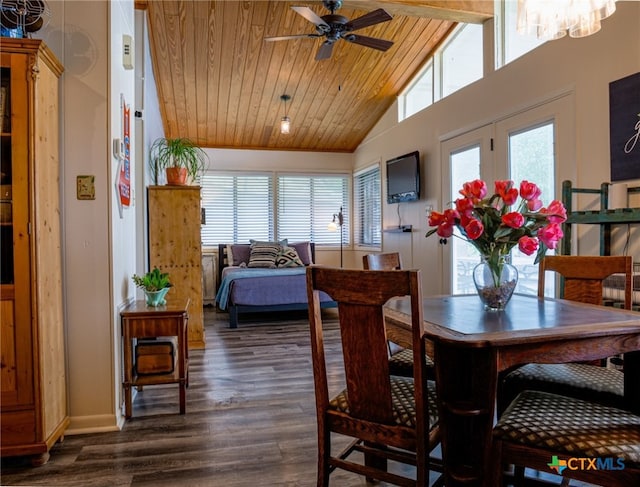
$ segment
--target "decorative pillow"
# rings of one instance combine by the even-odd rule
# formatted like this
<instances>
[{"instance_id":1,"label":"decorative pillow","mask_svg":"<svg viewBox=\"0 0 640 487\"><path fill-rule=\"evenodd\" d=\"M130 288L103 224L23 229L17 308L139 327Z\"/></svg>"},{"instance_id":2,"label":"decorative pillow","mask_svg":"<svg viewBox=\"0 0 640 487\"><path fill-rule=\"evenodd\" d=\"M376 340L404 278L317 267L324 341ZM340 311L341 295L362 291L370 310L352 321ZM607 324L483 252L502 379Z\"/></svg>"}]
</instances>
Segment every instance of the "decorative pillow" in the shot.
<instances>
[{"instance_id":1,"label":"decorative pillow","mask_svg":"<svg viewBox=\"0 0 640 487\"><path fill-rule=\"evenodd\" d=\"M290 244L288 246L295 248L297 252L300 259L305 266L313 264L310 242L306 241L302 242L298 242Z\"/></svg>"},{"instance_id":2,"label":"decorative pillow","mask_svg":"<svg viewBox=\"0 0 640 487\"><path fill-rule=\"evenodd\" d=\"M297 267L304 266L304 265L299 256L298 253L294 247L288 247L284 246L278 255L276 259L276 265L278 268Z\"/></svg>"},{"instance_id":3,"label":"decorative pillow","mask_svg":"<svg viewBox=\"0 0 640 487\"><path fill-rule=\"evenodd\" d=\"M251 251L248 266L250 268L276 268L276 259L282 248L280 244L273 242L255 242L251 244Z\"/></svg>"},{"instance_id":4,"label":"decorative pillow","mask_svg":"<svg viewBox=\"0 0 640 487\"><path fill-rule=\"evenodd\" d=\"M227 253L229 265L239 266L243 263L248 264L250 257L250 253L251 249L249 244L233 244L228 247Z\"/></svg>"}]
</instances>

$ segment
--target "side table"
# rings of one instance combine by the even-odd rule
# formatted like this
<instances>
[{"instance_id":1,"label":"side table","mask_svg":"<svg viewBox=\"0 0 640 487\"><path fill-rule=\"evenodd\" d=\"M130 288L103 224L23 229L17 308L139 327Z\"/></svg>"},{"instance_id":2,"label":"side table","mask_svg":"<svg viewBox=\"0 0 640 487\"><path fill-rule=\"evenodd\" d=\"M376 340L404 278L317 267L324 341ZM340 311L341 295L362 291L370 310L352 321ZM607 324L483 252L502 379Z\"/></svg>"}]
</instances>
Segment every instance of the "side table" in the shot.
<instances>
[{"instance_id":1,"label":"side table","mask_svg":"<svg viewBox=\"0 0 640 487\"><path fill-rule=\"evenodd\" d=\"M175 383L179 383L179 394L180 414L185 414L186 390L188 383L188 344L187 331L189 298L179 302L168 300L165 306L155 307L147 306L144 300L135 301L120 312L121 318L123 345L124 377L123 383L125 399L125 418L130 418L132 414L132 387L139 386ZM177 366L172 373L143 375L139 375L134 371L132 339L165 337L168 336L177 336Z\"/></svg>"}]
</instances>

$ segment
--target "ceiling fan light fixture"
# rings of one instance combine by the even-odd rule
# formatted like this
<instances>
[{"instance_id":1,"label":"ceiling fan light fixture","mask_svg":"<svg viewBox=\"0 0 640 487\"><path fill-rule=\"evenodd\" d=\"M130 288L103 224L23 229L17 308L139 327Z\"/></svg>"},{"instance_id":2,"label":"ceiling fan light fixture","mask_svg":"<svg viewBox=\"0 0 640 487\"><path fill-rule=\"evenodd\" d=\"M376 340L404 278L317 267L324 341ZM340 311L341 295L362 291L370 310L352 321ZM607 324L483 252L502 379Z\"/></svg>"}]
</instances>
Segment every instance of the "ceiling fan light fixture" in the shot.
<instances>
[{"instance_id":1,"label":"ceiling fan light fixture","mask_svg":"<svg viewBox=\"0 0 640 487\"><path fill-rule=\"evenodd\" d=\"M284 94L279 98L284 102L285 109L284 112L285 114L282 118L280 122L280 133L287 136L290 132L290 126L291 122L290 118L287 114L287 107L286 105L287 101L291 99L290 95Z\"/></svg>"}]
</instances>

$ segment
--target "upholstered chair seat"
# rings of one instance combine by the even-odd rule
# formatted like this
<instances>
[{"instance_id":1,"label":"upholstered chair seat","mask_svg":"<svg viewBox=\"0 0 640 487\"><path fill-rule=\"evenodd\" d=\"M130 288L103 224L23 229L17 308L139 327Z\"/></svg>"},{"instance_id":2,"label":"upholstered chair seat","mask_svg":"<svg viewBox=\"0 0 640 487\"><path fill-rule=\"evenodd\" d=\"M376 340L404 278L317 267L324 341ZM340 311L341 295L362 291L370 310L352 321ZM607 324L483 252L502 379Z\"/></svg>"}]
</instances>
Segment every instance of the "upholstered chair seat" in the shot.
<instances>
[{"instance_id":1,"label":"upholstered chair seat","mask_svg":"<svg viewBox=\"0 0 640 487\"><path fill-rule=\"evenodd\" d=\"M413 377L413 350L406 348L390 356L389 361L389 370L392 375L407 377ZM434 362L428 355L425 357L427 369L427 373L430 378L434 378Z\"/></svg>"},{"instance_id":2,"label":"upholstered chair seat","mask_svg":"<svg viewBox=\"0 0 640 487\"><path fill-rule=\"evenodd\" d=\"M587 400L591 400L614 407L624 408L624 373L616 369L601 367L578 363L569 363L567 364L528 364L517 369L510 373L504 378L503 389L505 403L509 404L520 391L527 389L544 390L548 392L567 395Z\"/></svg>"},{"instance_id":3,"label":"upholstered chair seat","mask_svg":"<svg viewBox=\"0 0 640 487\"><path fill-rule=\"evenodd\" d=\"M561 464L572 458L601 459L603 466L610 465L611 469L601 468L596 470L576 467L573 463L561 471L561 475L609 487L640 485L640 417L628 411L581 399L541 391L527 390L520 393L504 412L493 430L494 442L494 457L497 461L495 485L501 485L502 464L510 464L555 473L551 466L555 456Z\"/></svg>"},{"instance_id":4,"label":"upholstered chair seat","mask_svg":"<svg viewBox=\"0 0 640 487\"><path fill-rule=\"evenodd\" d=\"M413 378L391 376L391 387L393 416L396 424L413 428L416 428L416 418L414 388ZM427 387L428 408L429 425L436 425L438 422L438 416L436 398L435 382L428 380ZM331 400L329 404L329 408L348 414L349 410L348 393L345 389Z\"/></svg>"}]
</instances>

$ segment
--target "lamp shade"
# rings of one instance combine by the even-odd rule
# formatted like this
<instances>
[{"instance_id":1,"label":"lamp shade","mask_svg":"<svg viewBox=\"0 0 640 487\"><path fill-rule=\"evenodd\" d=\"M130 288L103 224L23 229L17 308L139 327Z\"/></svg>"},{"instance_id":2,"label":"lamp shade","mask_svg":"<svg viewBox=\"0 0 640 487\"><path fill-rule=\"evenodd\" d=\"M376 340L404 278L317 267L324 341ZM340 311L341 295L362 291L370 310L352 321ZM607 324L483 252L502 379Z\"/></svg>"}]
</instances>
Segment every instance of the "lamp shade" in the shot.
<instances>
[{"instance_id":1,"label":"lamp shade","mask_svg":"<svg viewBox=\"0 0 640 487\"><path fill-rule=\"evenodd\" d=\"M290 132L290 118L287 116L283 117L282 118L280 124L280 130L281 134L289 134Z\"/></svg>"}]
</instances>

